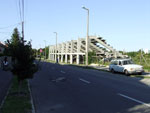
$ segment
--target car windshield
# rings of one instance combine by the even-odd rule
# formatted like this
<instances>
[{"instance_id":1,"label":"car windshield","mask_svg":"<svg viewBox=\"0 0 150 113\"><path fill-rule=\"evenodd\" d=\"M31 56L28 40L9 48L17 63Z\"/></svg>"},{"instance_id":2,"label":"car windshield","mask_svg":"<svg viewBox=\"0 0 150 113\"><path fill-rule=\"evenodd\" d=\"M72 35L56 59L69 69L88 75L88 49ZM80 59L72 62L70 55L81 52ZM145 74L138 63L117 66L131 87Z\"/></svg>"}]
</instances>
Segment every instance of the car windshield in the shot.
<instances>
[{"instance_id":1,"label":"car windshield","mask_svg":"<svg viewBox=\"0 0 150 113\"><path fill-rule=\"evenodd\" d=\"M127 61L123 61L123 65L134 64L133 61L129 60L125 60Z\"/></svg>"}]
</instances>

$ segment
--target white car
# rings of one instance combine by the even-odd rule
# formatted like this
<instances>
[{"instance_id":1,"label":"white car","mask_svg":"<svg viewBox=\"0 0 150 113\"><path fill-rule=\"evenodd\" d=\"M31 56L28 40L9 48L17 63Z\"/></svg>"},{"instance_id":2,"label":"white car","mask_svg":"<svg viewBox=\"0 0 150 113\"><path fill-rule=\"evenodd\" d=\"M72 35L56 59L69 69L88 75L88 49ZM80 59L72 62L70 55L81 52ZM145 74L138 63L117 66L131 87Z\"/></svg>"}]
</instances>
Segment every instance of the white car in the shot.
<instances>
[{"instance_id":1,"label":"white car","mask_svg":"<svg viewBox=\"0 0 150 113\"><path fill-rule=\"evenodd\" d=\"M125 75L136 74L142 74L144 72L143 67L144 66L138 65L133 63L131 59L115 59L117 60L112 60L110 65L109 66L109 70L114 73L115 72L119 72L127 74Z\"/></svg>"}]
</instances>

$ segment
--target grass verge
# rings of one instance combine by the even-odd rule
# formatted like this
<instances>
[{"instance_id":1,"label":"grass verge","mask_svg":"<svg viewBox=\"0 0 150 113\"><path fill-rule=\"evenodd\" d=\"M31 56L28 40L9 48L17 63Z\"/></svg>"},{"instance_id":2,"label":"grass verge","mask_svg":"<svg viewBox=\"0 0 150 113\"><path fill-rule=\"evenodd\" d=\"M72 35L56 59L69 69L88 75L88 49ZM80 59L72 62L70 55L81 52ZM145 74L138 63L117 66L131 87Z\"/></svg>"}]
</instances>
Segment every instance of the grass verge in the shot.
<instances>
[{"instance_id":1,"label":"grass verge","mask_svg":"<svg viewBox=\"0 0 150 113\"><path fill-rule=\"evenodd\" d=\"M18 95L18 85L17 78L15 77L13 77L12 85L10 89L7 97L3 105L1 111L0 109L0 113L31 113L32 109L31 103L30 100L30 93L28 87L27 80L24 80L22 86L20 95Z\"/></svg>"},{"instance_id":2,"label":"grass verge","mask_svg":"<svg viewBox=\"0 0 150 113\"><path fill-rule=\"evenodd\" d=\"M146 76L138 75L130 75L130 77L135 77L145 79L143 78L150 79L150 76Z\"/></svg>"}]
</instances>

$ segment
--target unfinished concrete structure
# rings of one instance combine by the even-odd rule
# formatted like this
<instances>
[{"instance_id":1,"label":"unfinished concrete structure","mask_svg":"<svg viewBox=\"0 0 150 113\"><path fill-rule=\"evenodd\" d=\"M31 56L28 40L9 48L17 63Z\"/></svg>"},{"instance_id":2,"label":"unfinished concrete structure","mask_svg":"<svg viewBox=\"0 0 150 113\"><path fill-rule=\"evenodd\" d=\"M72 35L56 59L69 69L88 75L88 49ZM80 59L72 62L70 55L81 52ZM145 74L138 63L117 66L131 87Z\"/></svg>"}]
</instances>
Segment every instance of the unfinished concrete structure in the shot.
<instances>
[{"instance_id":1,"label":"unfinished concrete structure","mask_svg":"<svg viewBox=\"0 0 150 113\"><path fill-rule=\"evenodd\" d=\"M86 50L86 43L85 38L78 38L78 40L73 40L62 43L57 45L57 47L56 46L56 45L49 46L49 60L55 61L68 63L73 64L75 61L77 64L84 63L85 54ZM106 39L105 41L102 37L96 36L89 36L89 52L93 52L93 50L96 54L96 56L98 56L102 58L116 58L120 57L120 58L124 57L124 56L113 48L113 47L106 43ZM55 49L57 48L57 50Z\"/></svg>"}]
</instances>

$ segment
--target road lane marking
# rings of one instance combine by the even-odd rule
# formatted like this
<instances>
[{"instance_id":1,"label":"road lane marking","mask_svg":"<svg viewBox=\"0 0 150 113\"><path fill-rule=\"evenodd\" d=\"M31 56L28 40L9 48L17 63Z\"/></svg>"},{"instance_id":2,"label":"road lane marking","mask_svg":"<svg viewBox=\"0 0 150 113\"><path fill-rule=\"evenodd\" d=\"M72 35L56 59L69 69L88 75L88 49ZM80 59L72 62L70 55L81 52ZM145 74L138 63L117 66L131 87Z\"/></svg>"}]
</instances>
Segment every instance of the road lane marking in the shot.
<instances>
[{"instance_id":1,"label":"road lane marking","mask_svg":"<svg viewBox=\"0 0 150 113\"><path fill-rule=\"evenodd\" d=\"M61 71L61 73L65 74L67 72Z\"/></svg>"},{"instance_id":2,"label":"road lane marking","mask_svg":"<svg viewBox=\"0 0 150 113\"><path fill-rule=\"evenodd\" d=\"M89 84L90 82L81 78L78 79L81 81Z\"/></svg>"},{"instance_id":3,"label":"road lane marking","mask_svg":"<svg viewBox=\"0 0 150 113\"><path fill-rule=\"evenodd\" d=\"M136 102L144 105L150 107L150 104L145 103L141 101L128 96L118 93L119 96L123 97Z\"/></svg>"}]
</instances>

